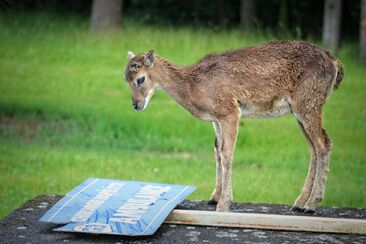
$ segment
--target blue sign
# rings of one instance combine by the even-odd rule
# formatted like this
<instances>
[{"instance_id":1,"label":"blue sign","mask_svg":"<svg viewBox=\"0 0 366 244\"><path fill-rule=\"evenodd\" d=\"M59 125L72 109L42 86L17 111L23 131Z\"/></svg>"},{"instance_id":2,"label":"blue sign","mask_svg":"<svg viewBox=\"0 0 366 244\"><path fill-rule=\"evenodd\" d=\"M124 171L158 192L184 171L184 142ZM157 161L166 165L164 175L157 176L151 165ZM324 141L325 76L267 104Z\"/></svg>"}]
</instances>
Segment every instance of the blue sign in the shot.
<instances>
[{"instance_id":1,"label":"blue sign","mask_svg":"<svg viewBox=\"0 0 366 244\"><path fill-rule=\"evenodd\" d=\"M158 228L176 205L183 201L187 196L196 189L192 186L186 186L143 182L112 180L106 179L90 178L74 189L52 207L40 220L46 222L65 224L65 226L55 229L57 231L76 232L106 234L129 235L152 235Z\"/></svg>"}]
</instances>

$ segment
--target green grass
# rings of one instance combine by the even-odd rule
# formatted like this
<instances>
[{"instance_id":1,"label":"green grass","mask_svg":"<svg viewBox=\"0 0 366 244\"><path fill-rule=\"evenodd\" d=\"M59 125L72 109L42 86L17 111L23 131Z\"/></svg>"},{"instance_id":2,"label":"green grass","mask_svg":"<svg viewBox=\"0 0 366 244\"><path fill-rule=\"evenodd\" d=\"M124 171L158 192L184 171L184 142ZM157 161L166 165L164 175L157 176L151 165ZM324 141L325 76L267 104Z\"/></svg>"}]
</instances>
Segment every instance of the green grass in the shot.
<instances>
[{"instance_id":1,"label":"green grass","mask_svg":"<svg viewBox=\"0 0 366 244\"><path fill-rule=\"evenodd\" d=\"M194 199L208 199L213 188L215 177L215 165L213 149L213 130L210 123L197 120L163 93L156 93L145 112L135 113L131 106L129 87L123 79L123 69L127 62L126 55L127 51L141 52L153 49L159 54L179 64L186 65L194 62L207 53L214 52L266 42L275 37L258 33L244 33L238 30L221 30L144 26L127 19L123 25L123 31L97 35L88 34L88 20L70 16L58 16L46 14L2 14L0 20L0 218L36 194L64 194L89 177L97 177L196 185L197 189L189 198ZM306 142L292 116L271 120L242 120L233 167L234 201L292 204L300 191L306 175L310 155ZM365 179L366 141L366 96L365 68L357 64L357 43L345 43L338 54L346 69L346 76L340 87L330 98L325 108L325 126L333 139L334 145L324 205L366 207Z\"/></svg>"}]
</instances>

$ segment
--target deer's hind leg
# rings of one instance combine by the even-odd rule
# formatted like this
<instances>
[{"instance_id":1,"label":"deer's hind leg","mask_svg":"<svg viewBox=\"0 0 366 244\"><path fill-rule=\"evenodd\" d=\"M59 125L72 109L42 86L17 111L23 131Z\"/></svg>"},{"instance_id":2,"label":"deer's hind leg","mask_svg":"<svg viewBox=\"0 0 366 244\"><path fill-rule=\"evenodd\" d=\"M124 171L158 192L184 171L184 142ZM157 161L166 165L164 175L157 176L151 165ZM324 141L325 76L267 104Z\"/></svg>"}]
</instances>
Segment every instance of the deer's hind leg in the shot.
<instances>
[{"instance_id":1,"label":"deer's hind leg","mask_svg":"<svg viewBox=\"0 0 366 244\"><path fill-rule=\"evenodd\" d=\"M216 179L215 188L212 194L210 199L209 204L214 204L218 202L221 196L222 188L222 166L221 161L222 141L222 136L221 129L218 123L217 122L213 122L213 126L215 131L215 140L214 147L216 163Z\"/></svg>"},{"instance_id":2,"label":"deer's hind leg","mask_svg":"<svg viewBox=\"0 0 366 244\"><path fill-rule=\"evenodd\" d=\"M232 200L233 195L232 194L232 189L231 174L233 155L235 147L238 131L238 127L240 116L240 111L229 115L224 118L221 118L218 122L220 126L222 138L221 156L222 178L222 189L221 196L216 207L216 211L228 211L230 207Z\"/></svg>"},{"instance_id":3,"label":"deer's hind leg","mask_svg":"<svg viewBox=\"0 0 366 244\"><path fill-rule=\"evenodd\" d=\"M302 211L304 206L310 195L315 177L317 161L317 157L315 149L313 144L302 123L300 118L297 118L298 123L300 128L304 135L308 143L311 154L311 158L308 170L308 172L304 185L300 194L296 200L292 208L290 209L293 211Z\"/></svg>"},{"instance_id":4,"label":"deer's hind leg","mask_svg":"<svg viewBox=\"0 0 366 244\"><path fill-rule=\"evenodd\" d=\"M332 146L331 142L327 134L322 125L322 115L321 106L318 106L310 111L293 109L294 113L303 129L311 147L312 157L311 163L306 181L302 192L296 201L294 207L295 211L301 209L305 212L314 212L318 202L321 202L324 196L325 184L326 182L329 164L329 158Z\"/></svg>"}]
</instances>

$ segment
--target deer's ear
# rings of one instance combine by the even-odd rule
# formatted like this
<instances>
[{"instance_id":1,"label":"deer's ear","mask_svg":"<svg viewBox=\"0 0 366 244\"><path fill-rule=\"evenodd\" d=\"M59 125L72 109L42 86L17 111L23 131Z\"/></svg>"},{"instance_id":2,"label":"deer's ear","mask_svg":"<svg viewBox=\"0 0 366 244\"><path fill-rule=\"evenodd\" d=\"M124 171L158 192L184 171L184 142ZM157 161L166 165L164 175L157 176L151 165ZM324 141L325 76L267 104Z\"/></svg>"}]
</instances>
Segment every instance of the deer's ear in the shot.
<instances>
[{"instance_id":1,"label":"deer's ear","mask_svg":"<svg viewBox=\"0 0 366 244\"><path fill-rule=\"evenodd\" d=\"M149 67L151 67L153 64L155 60L155 55L153 50L149 51L146 55L144 60L144 64Z\"/></svg>"},{"instance_id":2,"label":"deer's ear","mask_svg":"<svg viewBox=\"0 0 366 244\"><path fill-rule=\"evenodd\" d=\"M130 60L135 57L135 55L132 51L128 51L127 55L128 59L129 60Z\"/></svg>"}]
</instances>

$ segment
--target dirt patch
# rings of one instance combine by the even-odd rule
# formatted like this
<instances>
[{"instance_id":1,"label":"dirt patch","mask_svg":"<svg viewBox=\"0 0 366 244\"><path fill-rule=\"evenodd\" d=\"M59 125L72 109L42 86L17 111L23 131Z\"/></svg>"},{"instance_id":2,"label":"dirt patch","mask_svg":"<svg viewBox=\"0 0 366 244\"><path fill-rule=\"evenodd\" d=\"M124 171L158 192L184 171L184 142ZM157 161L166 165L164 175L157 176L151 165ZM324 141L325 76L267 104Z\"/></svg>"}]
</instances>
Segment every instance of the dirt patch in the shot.
<instances>
[{"instance_id":1,"label":"dirt patch","mask_svg":"<svg viewBox=\"0 0 366 244\"><path fill-rule=\"evenodd\" d=\"M0 135L6 136L9 135L15 135L21 137L21 139L28 143L31 143L34 138L38 135L44 121L43 119L28 119L26 120L22 119L12 116L1 114L0 117Z\"/></svg>"},{"instance_id":2,"label":"dirt patch","mask_svg":"<svg viewBox=\"0 0 366 244\"><path fill-rule=\"evenodd\" d=\"M8 138L16 139L29 144L42 137L42 133L57 134L61 134L65 133L68 124L70 119L66 118L53 119L49 119L45 118L43 114L37 114L30 116L24 117L5 114L0 114L0 136Z\"/></svg>"}]
</instances>

